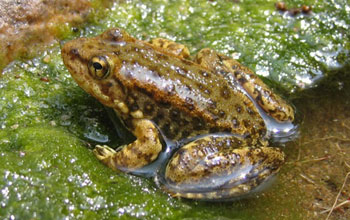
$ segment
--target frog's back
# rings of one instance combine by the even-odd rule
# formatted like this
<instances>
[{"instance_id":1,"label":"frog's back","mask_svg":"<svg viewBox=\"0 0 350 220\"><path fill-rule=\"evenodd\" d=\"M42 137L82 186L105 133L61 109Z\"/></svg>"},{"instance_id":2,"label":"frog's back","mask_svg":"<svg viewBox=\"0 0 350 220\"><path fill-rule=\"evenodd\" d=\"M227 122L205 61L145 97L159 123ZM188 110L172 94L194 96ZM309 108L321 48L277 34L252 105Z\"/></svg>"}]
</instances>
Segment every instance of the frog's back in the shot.
<instances>
[{"instance_id":1,"label":"frog's back","mask_svg":"<svg viewBox=\"0 0 350 220\"><path fill-rule=\"evenodd\" d=\"M253 103L235 83L228 77L224 78L221 74L201 66L191 61L180 58L162 49L130 37L126 33L109 31L98 37L86 39L81 43L82 51L86 57L108 55L112 59L117 60L113 70L108 78L96 82L103 92L112 99L121 99L127 106L130 112L137 112L142 114L120 114L127 123L129 117L144 117L153 120L168 138L177 139L184 137L189 137L208 132L229 132L243 135L262 136L265 131L265 125ZM115 97L111 85L122 87L123 97ZM103 103L113 107L113 103Z\"/></svg>"}]
</instances>

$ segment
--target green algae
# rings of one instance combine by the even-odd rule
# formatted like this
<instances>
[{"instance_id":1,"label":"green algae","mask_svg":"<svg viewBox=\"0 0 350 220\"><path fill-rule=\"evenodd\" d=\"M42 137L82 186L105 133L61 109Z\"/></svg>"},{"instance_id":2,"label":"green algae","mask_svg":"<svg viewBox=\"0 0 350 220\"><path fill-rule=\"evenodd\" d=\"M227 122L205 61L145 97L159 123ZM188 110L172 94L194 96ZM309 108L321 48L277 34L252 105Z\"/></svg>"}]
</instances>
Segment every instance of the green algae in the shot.
<instances>
[{"instance_id":1,"label":"green algae","mask_svg":"<svg viewBox=\"0 0 350 220\"><path fill-rule=\"evenodd\" d=\"M288 9L301 7L303 5L308 5L312 7L312 12L308 14L301 13L295 16L277 11L274 5L275 1L198 1L121 1L109 9L108 18L94 20L99 25L95 28L91 26L93 34L111 27L122 27L135 36L142 39L148 39L156 37L162 37L174 40L188 45L193 54L206 46L232 56L251 68L260 75L278 83L278 85L288 91L293 91L298 88L307 88L329 71L336 68L342 68L346 62L349 62L349 20L350 8L345 1L286 1Z\"/></svg>"},{"instance_id":2,"label":"green algae","mask_svg":"<svg viewBox=\"0 0 350 220\"><path fill-rule=\"evenodd\" d=\"M4 71L0 83L0 217L10 219L92 219L96 218L105 219L115 218L126 219L266 219L284 217L290 219L304 219L305 210L299 203L303 197L297 186L287 182L282 178L277 180L273 188L262 194L238 201L225 203L211 203L173 199L156 187L152 180L114 172L99 163L94 157L91 150L96 143L118 144L120 142L106 111L98 102L83 92L72 79L61 61L59 44L55 44L34 59L14 62ZM295 17L276 11L273 1L170 1L160 0L156 1L117 1L111 8L94 12L86 26L73 28L69 25L62 26L59 31L62 41L82 36L94 36L111 27L122 27L138 38L147 40L156 37L164 37L186 44L193 54L206 46L235 57L264 77L273 85L280 88L286 93L313 85L316 80L329 74L329 70L340 69L348 62L350 10L344 1L290 1L290 7L299 7L303 4L312 5L313 11L311 15L300 14ZM288 172L291 167L284 167L282 173ZM99 1L93 1L94 6L99 6Z\"/></svg>"}]
</instances>

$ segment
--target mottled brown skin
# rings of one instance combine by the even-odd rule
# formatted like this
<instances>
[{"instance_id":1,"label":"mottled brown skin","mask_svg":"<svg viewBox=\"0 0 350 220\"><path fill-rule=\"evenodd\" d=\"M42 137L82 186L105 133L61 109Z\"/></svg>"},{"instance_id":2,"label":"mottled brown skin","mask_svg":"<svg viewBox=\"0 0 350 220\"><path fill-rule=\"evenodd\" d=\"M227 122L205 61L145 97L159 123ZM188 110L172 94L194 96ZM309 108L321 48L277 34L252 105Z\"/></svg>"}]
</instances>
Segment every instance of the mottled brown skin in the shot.
<instances>
[{"instance_id":1,"label":"mottled brown skin","mask_svg":"<svg viewBox=\"0 0 350 220\"><path fill-rule=\"evenodd\" d=\"M125 125L135 136L137 140L116 151L106 146L97 146L94 151L97 157L109 167L126 172L132 172L155 161L164 147L160 139L168 140L178 144L180 149L170 159L164 172L157 180L162 184L164 189L174 196L189 198L214 200L231 198L249 193L277 172L284 159L283 153L279 149L267 147L266 139L266 125L256 106L259 105L266 113L281 123L294 121L293 109L278 96L271 92L267 86L247 68L242 66L236 61L209 49L202 49L193 62L189 58L188 49L182 45L163 39L155 39L149 43L132 38L121 29L111 29L94 38L81 38L66 43L62 50L63 61L80 87L97 99L103 104L114 109ZM247 93L257 102L255 103L248 97ZM224 132L224 137L216 134Z\"/></svg>"}]
</instances>

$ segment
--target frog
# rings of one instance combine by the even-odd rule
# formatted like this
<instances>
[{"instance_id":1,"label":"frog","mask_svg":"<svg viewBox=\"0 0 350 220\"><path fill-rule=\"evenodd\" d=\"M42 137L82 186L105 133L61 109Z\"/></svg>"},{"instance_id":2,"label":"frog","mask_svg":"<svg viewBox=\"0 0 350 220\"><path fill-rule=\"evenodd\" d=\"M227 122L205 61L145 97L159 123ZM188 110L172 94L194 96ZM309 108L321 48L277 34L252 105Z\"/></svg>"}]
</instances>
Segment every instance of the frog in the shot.
<instances>
[{"instance_id":1,"label":"frog","mask_svg":"<svg viewBox=\"0 0 350 220\"><path fill-rule=\"evenodd\" d=\"M134 140L117 148L113 148L106 145L96 145L93 151L98 160L113 170L137 175L139 171L152 167L151 176L159 187L173 197L198 200L219 201L240 198L258 191L278 173L285 160L285 155L281 149L270 143L269 139L283 129L278 129L269 122L293 131L294 125L294 108L265 84L252 70L230 57L209 48L202 49L196 55L191 56L188 48L182 44L163 38L156 38L148 41L136 39L120 28L112 28L95 37L83 37L66 42L61 50L63 62L78 85L105 106L112 110L122 123L134 136Z\"/></svg>"}]
</instances>

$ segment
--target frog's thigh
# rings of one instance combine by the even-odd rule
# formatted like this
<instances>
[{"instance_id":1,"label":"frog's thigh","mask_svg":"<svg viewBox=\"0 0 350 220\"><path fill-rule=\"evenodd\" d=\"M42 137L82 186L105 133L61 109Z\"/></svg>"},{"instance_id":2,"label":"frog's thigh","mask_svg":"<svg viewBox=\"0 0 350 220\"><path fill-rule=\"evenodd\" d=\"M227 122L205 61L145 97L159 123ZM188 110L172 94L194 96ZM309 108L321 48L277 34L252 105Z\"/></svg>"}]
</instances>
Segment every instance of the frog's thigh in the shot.
<instances>
[{"instance_id":1,"label":"frog's thigh","mask_svg":"<svg viewBox=\"0 0 350 220\"><path fill-rule=\"evenodd\" d=\"M163 178L159 178L165 190L175 197L182 197L194 199L215 200L223 200L241 196L258 190L261 185L277 172L284 161L284 154L279 149L268 147L249 147L243 138L231 136L221 137L207 136L189 143L176 152L167 165Z\"/></svg>"},{"instance_id":2,"label":"frog's thigh","mask_svg":"<svg viewBox=\"0 0 350 220\"><path fill-rule=\"evenodd\" d=\"M134 119L133 124L134 128L132 132L137 138L134 142L124 146L119 151L115 151L107 146L98 146L94 149L94 153L99 160L109 167L116 170L117 169L126 172L132 171L142 167L150 163L155 160L158 156L162 149L162 145L159 139L159 133L157 129L151 121L144 119Z\"/></svg>"},{"instance_id":3,"label":"frog's thigh","mask_svg":"<svg viewBox=\"0 0 350 220\"><path fill-rule=\"evenodd\" d=\"M219 73L230 74L234 75L236 82L240 84L259 105L265 112L277 120L282 122L285 121L294 121L294 112L293 108L289 105L280 97L273 92L268 86L264 84L262 80L248 68L242 65L237 61L224 55L217 52L208 48L204 48L198 53L195 58L195 62L210 69L218 69L223 71L218 71Z\"/></svg>"},{"instance_id":4,"label":"frog's thigh","mask_svg":"<svg viewBox=\"0 0 350 220\"><path fill-rule=\"evenodd\" d=\"M170 40L161 38L155 38L150 41L151 44L155 46L159 47L181 58L189 58L190 54L188 48L184 45L180 44Z\"/></svg>"}]
</instances>

